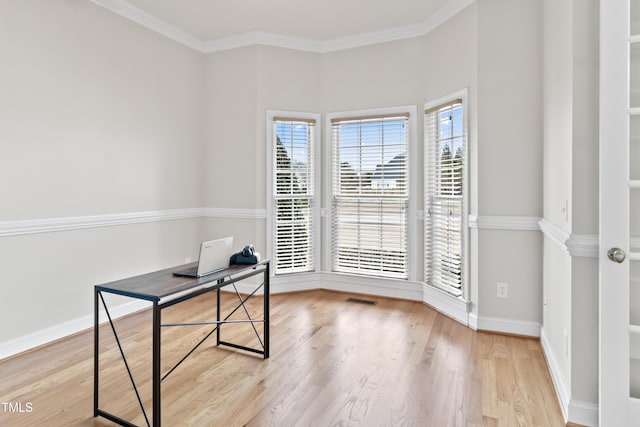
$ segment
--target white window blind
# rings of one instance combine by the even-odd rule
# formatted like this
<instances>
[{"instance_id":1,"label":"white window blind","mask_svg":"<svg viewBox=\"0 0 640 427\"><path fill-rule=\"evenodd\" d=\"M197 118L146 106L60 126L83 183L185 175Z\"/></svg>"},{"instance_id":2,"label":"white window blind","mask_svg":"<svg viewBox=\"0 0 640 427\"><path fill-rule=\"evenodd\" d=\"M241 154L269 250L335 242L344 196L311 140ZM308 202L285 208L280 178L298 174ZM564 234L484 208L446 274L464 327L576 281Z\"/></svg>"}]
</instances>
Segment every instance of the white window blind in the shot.
<instances>
[{"instance_id":1,"label":"white window blind","mask_svg":"<svg viewBox=\"0 0 640 427\"><path fill-rule=\"evenodd\" d=\"M466 188L464 186L466 139L464 129L462 100L458 99L425 111L425 148L426 162L425 187L425 282L446 291L459 298L463 293L463 218Z\"/></svg>"},{"instance_id":2,"label":"white window blind","mask_svg":"<svg viewBox=\"0 0 640 427\"><path fill-rule=\"evenodd\" d=\"M334 271L406 279L408 274L407 261L407 214L409 190L408 185L408 114L332 119L332 254Z\"/></svg>"},{"instance_id":3,"label":"white window blind","mask_svg":"<svg viewBox=\"0 0 640 427\"><path fill-rule=\"evenodd\" d=\"M273 222L272 251L274 270L275 274L309 271L314 270L314 221L315 192L314 185L314 132L315 120L273 117L273 174L272 181L273 209L272 216Z\"/></svg>"}]
</instances>

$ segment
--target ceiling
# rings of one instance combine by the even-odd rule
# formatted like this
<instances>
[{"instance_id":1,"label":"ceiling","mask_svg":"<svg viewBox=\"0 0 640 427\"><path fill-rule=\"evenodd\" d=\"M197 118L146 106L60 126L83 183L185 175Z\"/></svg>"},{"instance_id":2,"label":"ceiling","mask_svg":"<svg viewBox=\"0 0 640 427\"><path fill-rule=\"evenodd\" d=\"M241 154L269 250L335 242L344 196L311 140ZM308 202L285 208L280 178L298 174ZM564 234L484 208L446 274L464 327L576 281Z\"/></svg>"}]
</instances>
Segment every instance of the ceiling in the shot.
<instances>
[{"instance_id":1,"label":"ceiling","mask_svg":"<svg viewBox=\"0 0 640 427\"><path fill-rule=\"evenodd\" d=\"M91 0L103 7L202 51L213 51L238 45L262 43L278 45L296 45L291 47L317 51L338 50L343 43L360 45L424 34L474 1L471 0L240 0Z\"/></svg>"}]
</instances>

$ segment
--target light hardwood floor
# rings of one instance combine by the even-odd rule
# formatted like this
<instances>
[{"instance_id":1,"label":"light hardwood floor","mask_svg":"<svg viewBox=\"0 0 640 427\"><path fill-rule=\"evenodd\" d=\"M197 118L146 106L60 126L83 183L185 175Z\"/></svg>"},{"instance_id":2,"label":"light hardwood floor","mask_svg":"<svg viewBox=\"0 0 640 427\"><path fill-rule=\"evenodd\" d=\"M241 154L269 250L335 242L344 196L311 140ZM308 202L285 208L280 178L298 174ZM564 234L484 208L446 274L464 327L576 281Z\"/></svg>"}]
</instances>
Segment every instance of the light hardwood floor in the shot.
<instances>
[{"instance_id":1,"label":"light hardwood floor","mask_svg":"<svg viewBox=\"0 0 640 427\"><path fill-rule=\"evenodd\" d=\"M565 426L538 340L476 332L420 303L365 296L354 297L376 301L376 306L346 301L351 295L320 290L308 292L271 296L271 358L263 361L260 356L216 346L212 336L162 383L162 420L164 426L341 426ZM111 422L93 415L93 332L87 331L25 354L0 362L0 400L31 406L32 412L12 413L0 409L0 426L112 426ZM107 327L101 327L101 408L144 426L145 422L122 363L115 348L113 336ZM133 374L150 415L150 313L146 311L116 321ZM192 326L164 328L161 336L164 373L211 328ZM163 311L163 322L209 320L215 317L215 299L205 295ZM222 338L253 346L260 346L249 324L224 325ZM256 298L250 309L261 318L261 301ZM225 293L223 305L233 304L234 295Z\"/></svg>"}]
</instances>

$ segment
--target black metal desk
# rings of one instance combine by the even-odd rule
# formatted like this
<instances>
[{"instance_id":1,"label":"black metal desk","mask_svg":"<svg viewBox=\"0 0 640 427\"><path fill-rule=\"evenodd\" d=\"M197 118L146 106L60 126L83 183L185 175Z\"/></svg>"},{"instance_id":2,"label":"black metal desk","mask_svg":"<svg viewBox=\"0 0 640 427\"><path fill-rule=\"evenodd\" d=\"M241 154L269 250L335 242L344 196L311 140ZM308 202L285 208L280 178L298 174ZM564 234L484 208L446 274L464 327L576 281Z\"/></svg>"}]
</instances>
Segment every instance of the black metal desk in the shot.
<instances>
[{"instance_id":1,"label":"black metal desk","mask_svg":"<svg viewBox=\"0 0 640 427\"><path fill-rule=\"evenodd\" d=\"M269 355L269 261L265 260L255 265L234 265L220 272L196 279L173 276L173 272L190 266L185 265L95 286L94 299L94 417L101 416L124 426L135 426L132 423L99 408L99 301L103 305L147 425L152 426L132 375L106 303L102 293L109 293L149 301L153 303L152 332L152 425L156 427L161 425L161 382L216 331L216 345L223 345L260 354L266 359ZM216 325L213 329L171 369L161 376L161 351L160 347L161 327L170 326L195 325ZM161 310L206 293L217 291L217 310L216 321L165 325L161 324ZM230 316L242 307L249 319L240 322L250 322L263 348L256 349L220 340L220 326L225 323L238 322L238 320L229 321ZM221 320L220 305L220 289L232 285L239 301L237 307ZM244 303L262 288L264 296L264 319L252 319ZM263 273L263 282L256 287L252 293L243 298L234 283ZM261 339L254 323L263 323L263 339Z\"/></svg>"}]
</instances>

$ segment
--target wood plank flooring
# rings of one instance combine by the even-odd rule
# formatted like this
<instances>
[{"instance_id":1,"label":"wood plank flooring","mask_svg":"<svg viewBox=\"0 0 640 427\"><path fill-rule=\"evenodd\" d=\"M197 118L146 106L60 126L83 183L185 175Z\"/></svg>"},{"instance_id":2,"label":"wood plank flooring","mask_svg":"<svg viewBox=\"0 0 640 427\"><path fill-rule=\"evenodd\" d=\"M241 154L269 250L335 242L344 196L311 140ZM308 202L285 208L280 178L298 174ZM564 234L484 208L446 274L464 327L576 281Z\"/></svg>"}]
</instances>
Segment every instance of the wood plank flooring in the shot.
<instances>
[{"instance_id":1,"label":"wood plank flooring","mask_svg":"<svg viewBox=\"0 0 640 427\"><path fill-rule=\"evenodd\" d=\"M162 383L162 421L164 426L442 426L565 426L538 340L472 331L421 303L365 296L354 296L377 302L373 305L345 301L352 295L319 290L271 297L271 358L265 361L257 355L217 346L212 336ZM111 421L93 417L93 331L87 331L22 355L0 362L0 400L20 405L24 412L11 412L0 406L0 426L112 426ZM108 326L101 327L100 407L139 425L147 425ZM128 361L151 420L151 316L149 310L116 321ZM210 330L209 326L165 327L162 332L163 373L167 371ZM162 322L199 321L215 319L215 299L206 295L164 310ZM259 348L260 344L250 325L239 323L222 327L223 339ZM262 317L260 298L256 298L249 309L258 318ZM223 305L230 308L237 296L224 293ZM240 309L233 318L242 319L244 312Z\"/></svg>"}]
</instances>

